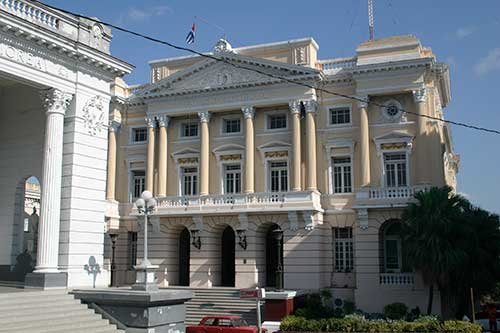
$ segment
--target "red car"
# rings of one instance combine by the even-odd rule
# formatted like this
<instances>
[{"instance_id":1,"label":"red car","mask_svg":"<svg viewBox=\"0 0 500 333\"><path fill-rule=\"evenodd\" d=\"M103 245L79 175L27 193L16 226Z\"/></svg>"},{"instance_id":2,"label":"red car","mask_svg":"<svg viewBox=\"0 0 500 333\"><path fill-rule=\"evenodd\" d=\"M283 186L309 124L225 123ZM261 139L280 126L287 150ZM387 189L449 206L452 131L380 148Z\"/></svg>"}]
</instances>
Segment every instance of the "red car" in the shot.
<instances>
[{"instance_id":1,"label":"red car","mask_svg":"<svg viewBox=\"0 0 500 333\"><path fill-rule=\"evenodd\" d=\"M249 326L247 322L239 316L207 316L202 318L202 319L198 325L186 327L186 333L258 333L258 328L254 326ZM262 332L268 332L263 327Z\"/></svg>"}]
</instances>

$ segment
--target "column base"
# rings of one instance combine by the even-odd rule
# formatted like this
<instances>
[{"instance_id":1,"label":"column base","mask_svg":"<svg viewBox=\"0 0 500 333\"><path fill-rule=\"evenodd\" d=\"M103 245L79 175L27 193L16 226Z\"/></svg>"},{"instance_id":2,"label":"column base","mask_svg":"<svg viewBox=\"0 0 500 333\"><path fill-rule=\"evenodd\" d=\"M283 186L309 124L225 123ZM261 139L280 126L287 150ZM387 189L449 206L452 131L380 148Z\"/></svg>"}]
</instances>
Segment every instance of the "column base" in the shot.
<instances>
[{"instance_id":1,"label":"column base","mask_svg":"<svg viewBox=\"0 0 500 333\"><path fill-rule=\"evenodd\" d=\"M26 275L25 280L25 289L31 288L32 289L65 289L67 286L67 273L63 272L58 272L56 273L30 273Z\"/></svg>"}]
</instances>

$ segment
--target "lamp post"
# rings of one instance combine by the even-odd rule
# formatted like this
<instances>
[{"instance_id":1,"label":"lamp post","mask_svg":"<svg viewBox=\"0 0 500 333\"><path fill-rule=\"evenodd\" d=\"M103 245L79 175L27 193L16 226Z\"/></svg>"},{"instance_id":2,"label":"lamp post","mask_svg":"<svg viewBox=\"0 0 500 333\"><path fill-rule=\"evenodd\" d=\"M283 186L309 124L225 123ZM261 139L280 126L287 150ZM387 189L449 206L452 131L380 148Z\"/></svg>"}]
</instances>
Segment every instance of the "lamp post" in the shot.
<instances>
[{"instance_id":1,"label":"lamp post","mask_svg":"<svg viewBox=\"0 0 500 333\"><path fill-rule=\"evenodd\" d=\"M139 215L144 215L144 245L143 258L141 264L134 266L137 272L136 283L132 287L132 289L148 291L157 291L158 288L154 280L154 270L159 267L156 265L152 265L148 258L148 216L154 212L157 203L150 191L144 191L136 202L137 211Z\"/></svg>"},{"instance_id":2,"label":"lamp post","mask_svg":"<svg viewBox=\"0 0 500 333\"><path fill-rule=\"evenodd\" d=\"M276 271L276 290L279 291L283 290L283 269L281 259L282 261L282 255L281 244L283 236L283 230L279 229L275 229L277 230L273 230L273 236L276 241L277 258Z\"/></svg>"},{"instance_id":3,"label":"lamp post","mask_svg":"<svg viewBox=\"0 0 500 333\"><path fill-rule=\"evenodd\" d=\"M112 253L110 269L111 273L111 279L110 287L115 287L116 285L115 279L116 277L116 265L115 258L116 240L119 234L112 233L110 234L109 234L112 244Z\"/></svg>"}]
</instances>

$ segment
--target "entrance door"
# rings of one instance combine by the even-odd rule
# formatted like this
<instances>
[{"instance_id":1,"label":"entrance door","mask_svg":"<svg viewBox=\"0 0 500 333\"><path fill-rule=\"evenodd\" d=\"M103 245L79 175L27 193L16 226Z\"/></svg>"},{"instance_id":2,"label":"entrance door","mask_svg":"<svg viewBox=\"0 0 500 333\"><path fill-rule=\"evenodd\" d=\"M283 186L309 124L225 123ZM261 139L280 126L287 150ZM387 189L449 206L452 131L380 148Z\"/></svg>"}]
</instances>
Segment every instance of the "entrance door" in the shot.
<instances>
[{"instance_id":1,"label":"entrance door","mask_svg":"<svg viewBox=\"0 0 500 333\"><path fill-rule=\"evenodd\" d=\"M231 226L229 226L224 229L222 236L221 257L222 260L221 265L221 286L231 287L235 287L235 234Z\"/></svg>"},{"instance_id":2,"label":"entrance door","mask_svg":"<svg viewBox=\"0 0 500 333\"><path fill-rule=\"evenodd\" d=\"M190 282L190 233L188 229L184 228L180 235L179 244L179 257L178 255L179 260L178 264L179 270L179 280L178 284L181 286L189 286Z\"/></svg>"},{"instance_id":3,"label":"entrance door","mask_svg":"<svg viewBox=\"0 0 500 333\"><path fill-rule=\"evenodd\" d=\"M276 273L278 262L279 257L281 261L281 265L283 268L283 245L281 241L280 248L278 249L277 241L273 235L273 231L279 229L279 225L272 225L268 230L266 236L266 287L277 287L276 278Z\"/></svg>"}]
</instances>

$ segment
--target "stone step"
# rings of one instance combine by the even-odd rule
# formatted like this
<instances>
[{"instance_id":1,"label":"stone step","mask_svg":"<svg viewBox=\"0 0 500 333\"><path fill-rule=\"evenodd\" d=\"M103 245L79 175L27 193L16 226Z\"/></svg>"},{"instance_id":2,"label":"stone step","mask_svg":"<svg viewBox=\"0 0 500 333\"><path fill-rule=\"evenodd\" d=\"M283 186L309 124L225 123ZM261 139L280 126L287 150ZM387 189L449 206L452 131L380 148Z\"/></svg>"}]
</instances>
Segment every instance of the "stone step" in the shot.
<instances>
[{"instance_id":1,"label":"stone step","mask_svg":"<svg viewBox=\"0 0 500 333\"><path fill-rule=\"evenodd\" d=\"M40 333L64 333L69 332L73 333L78 332L83 333L106 332L124 332L117 330L116 326L109 324L107 321L101 320L99 321L66 322L63 323L59 322L54 322L49 325L45 326L35 325L37 324L20 326L13 329L8 329L6 330L0 329L0 332L19 333L33 332Z\"/></svg>"},{"instance_id":2,"label":"stone step","mask_svg":"<svg viewBox=\"0 0 500 333\"><path fill-rule=\"evenodd\" d=\"M46 318L50 316L50 318L57 318L60 316L69 316L83 314L96 314L93 310L89 309L85 306L78 304L72 304L67 306L63 309L59 307L49 307L49 306L40 308L36 307L21 310L17 307L13 309L5 311L0 312L0 322L5 321L11 323L19 321L26 321L26 319L33 320L31 319L42 318L40 319Z\"/></svg>"},{"instance_id":3,"label":"stone step","mask_svg":"<svg viewBox=\"0 0 500 333\"><path fill-rule=\"evenodd\" d=\"M74 299L73 296L66 294L52 294L47 295L41 294L29 295L25 295L21 292L19 296L11 294L10 293L11 297L9 298L0 299L0 307L7 305L29 304L46 303L49 299L55 303L63 300Z\"/></svg>"},{"instance_id":4,"label":"stone step","mask_svg":"<svg viewBox=\"0 0 500 333\"><path fill-rule=\"evenodd\" d=\"M57 311L65 310L67 309L81 307L81 304L73 299L64 300L55 302L52 300L50 300L51 304L50 308L42 306L44 304L34 303L24 303L18 304L0 305L0 318L5 313L12 311L10 310L21 311L26 312L32 309L39 311L44 311L48 310L57 309Z\"/></svg>"},{"instance_id":5,"label":"stone step","mask_svg":"<svg viewBox=\"0 0 500 333\"><path fill-rule=\"evenodd\" d=\"M14 297L16 298L23 297L37 297L41 296L45 297L49 296L51 297L57 295L68 295L66 291L66 290L61 289L51 290L45 290L43 291L39 290L35 290L25 289L25 290L17 292L5 293L0 294L0 301L4 299L10 299Z\"/></svg>"},{"instance_id":6,"label":"stone step","mask_svg":"<svg viewBox=\"0 0 500 333\"><path fill-rule=\"evenodd\" d=\"M34 320L31 318L28 320L2 323L0 327L0 332L10 332L14 330L27 329L33 329L34 332L50 332L51 330L62 329L70 329L94 327L105 327L110 325L109 322L104 320L99 316L93 313L81 314L69 317L62 313L62 316L53 317L55 316L46 317L42 319L38 318Z\"/></svg>"}]
</instances>

